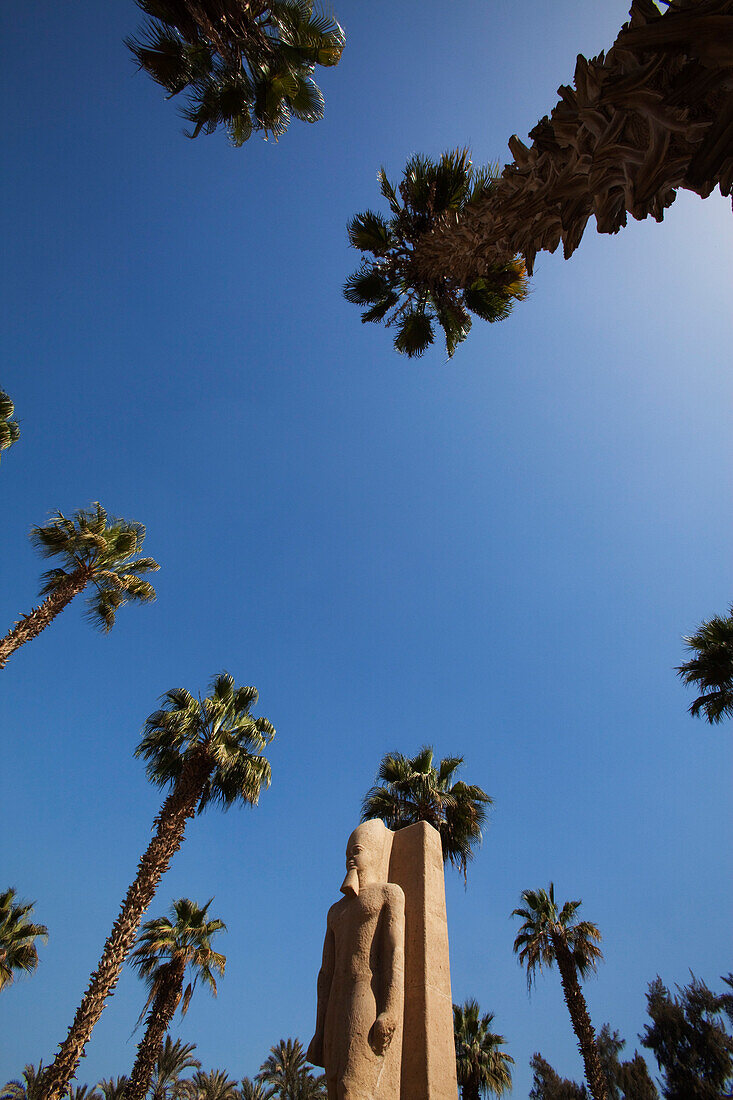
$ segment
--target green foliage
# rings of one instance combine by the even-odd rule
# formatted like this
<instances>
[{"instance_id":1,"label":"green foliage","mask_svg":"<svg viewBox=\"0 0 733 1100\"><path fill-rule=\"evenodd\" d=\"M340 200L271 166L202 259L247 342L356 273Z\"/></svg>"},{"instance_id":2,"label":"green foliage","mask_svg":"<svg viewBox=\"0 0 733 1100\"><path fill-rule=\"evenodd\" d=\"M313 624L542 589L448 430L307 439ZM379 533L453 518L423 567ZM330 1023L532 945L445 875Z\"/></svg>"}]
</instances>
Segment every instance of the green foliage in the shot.
<instances>
[{"instance_id":1,"label":"green foliage","mask_svg":"<svg viewBox=\"0 0 733 1100\"><path fill-rule=\"evenodd\" d=\"M135 0L149 18L134 37L125 39L139 66L167 91L169 98L185 92L188 98L181 114L194 126L189 137L213 133L221 124L233 145L242 146L255 131L276 139L286 131L292 117L311 123L323 117L324 99L313 77L316 66L333 66L339 63L345 40L341 27L331 16L315 8L312 0L277 0L256 5L243 0Z\"/></svg>"},{"instance_id":2,"label":"green foliage","mask_svg":"<svg viewBox=\"0 0 733 1100\"><path fill-rule=\"evenodd\" d=\"M98 1082L97 1088L100 1092L104 1100L124 1100L124 1094L128 1083L128 1079L124 1074L115 1078L106 1078Z\"/></svg>"},{"instance_id":3,"label":"green foliage","mask_svg":"<svg viewBox=\"0 0 733 1100\"><path fill-rule=\"evenodd\" d=\"M211 1070L207 1072L198 1070L188 1084L186 1095L189 1100L239 1100L239 1096L236 1081L229 1079L227 1073L221 1070Z\"/></svg>"},{"instance_id":4,"label":"green foliage","mask_svg":"<svg viewBox=\"0 0 733 1100\"><path fill-rule=\"evenodd\" d=\"M60 557L65 565L43 573L40 595L45 596L56 593L72 574L85 574L94 593L87 598L87 618L106 633L112 628L117 610L128 602L153 602L156 597L155 588L143 576L160 568L153 558L139 556L145 537L145 527L139 523L111 517L97 501L89 510L79 510L71 520L58 511L47 525L31 528L30 540L42 558Z\"/></svg>"},{"instance_id":5,"label":"green foliage","mask_svg":"<svg viewBox=\"0 0 733 1100\"><path fill-rule=\"evenodd\" d=\"M14 981L16 972L30 973L38 966L38 958L36 940L40 939L46 941L48 932L46 927L28 920L33 908L33 902L25 902L17 898L16 891L11 887L0 894L0 991L10 986Z\"/></svg>"},{"instance_id":6,"label":"green foliage","mask_svg":"<svg viewBox=\"0 0 733 1100\"><path fill-rule=\"evenodd\" d=\"M535 1053L530 1061L530 1066L534 1074L532 1087L529 1094L530 1100L588 1100L589 1096L588 1092L584 1085L579 1085L569 1079L561 1078L553 1068L539 1053Z\"/></svg>"},{"instance_id":7,"label":"green foliage","mask_svg":"<svg viewBox=\"0 0 733 1100\"><path fill-rule=\"evenodd\" d=\"M26 1065L22 1075L22 1079L10 1080L0 1091L0 1100L43 1100L42 1079L44 1069L42 1060L37 1067L31 1064Z\"/></svg>"},{"instance_id":8,"label":"green foliage","mask_svg":"<svg viewBox=\"0 0 733 1100\"><path fill-rule=\"evenodd\" d=\"M274 1092L258 1081L245 1077L241 1081L240 1096L241 1100L270 1100L274 1096Z\"/></svg>"},{"instance_id":9,"label":"green foliage","mask_svg":"<svg viewBox=\"0 0 733 1100\"><path fill-rule=\"evenodd\" d=\"M369 790L362 804L362 821L378 817L392 830L403 828L422 820L429 822L440 833L444 860L449 861L466 876L468 862L473 858L474 848L482 839L481 829L486 819L486 807L492 804L492 800L480 787L459 781L453 782L456 772L463 763L463 757L445 758L435 765L432 746L424 746L413 759L398 753L388 753L382 759L377 776L379 783Z\"/></svg>"},{"instance_id":10,"label":"green foliage","mask_svg":"<svg viewBox=\"0 0 733 1100\"><path fill-rule=\"evenodd\" d=\"M676 669L685 684L693 684L703 692L688 708L693 716L704 715L710 724L719 723L725 717L733 717L733 606L726 617L716 617L704 622L694 634L684 639L689 649L695 653L694 657Z\"/></svg>"},{"instance_id":11,"label":"green foliage","mask_svg":"<svg viewBox=\"0 0 733 1100\"><path fill-rule=\"evenodd\" d=\"M194 1057L195 1044L184 1043L179 1040L171 1040L170 1036L166 1036L155 1066L148 1093L149 1100L189 1100L188 1080L182 1079L182 1074L189 1069L198 1070L202 1067L200 1061Z\"/></svg>"},{"instance_id":12,"label":"green foliage","mask_svg":"<svg viewBox=\"0 0 733 1100\"><path fill-rule=\"evenodd\" d=\"M270 1090L267 1095L280 1100L326 1100L327 1095L324 1077L314 1077L308 1068L307 1060L302 1045L298 1039L282 1039L270 1049L270 1054L260 1068L255 1081Z\"/></svg>"},{"instance_id":13,"label":"green foliage","mask_svg":"<svg viewBox=\"0 0 733 1100\"><path fill-rule=\"evenodd\" d=\"M14 404L11 398L0 388L0 452L10 447L18 440L20 433L19 425L12 419L14 412Z\"/></svg>"},{"instance_id":14,"label":"green foliage","mask_svg":"<svg viewBox=\"0 0 733 1100\"><path fill-rule=\"evenodd\" d=\"M733 1083L733 1038L726 1029L724 1015L730 1017L733 1010L733 994L716 995L693 975L688 986L677 987L678 997L672 996L659 977L650 983L647 996L647 1009L652 1021L646 1028L641 1040L643 1046L652 1051L662 1074L662 1095L665 1100L719 1100L730 1093Z\"/></svg>"},{"instance_id":15,"label":"green foliage","mask_svg":"<svg viewBox=\"0 0 733 1100\"><path fill-rule=\"evenodd\" d=\"M170 912L174 920L164 917L151 920L144 924L138 938L138 944L131 956L131 963L148 986L149 996L140 1018L155 999L162 984L167 977L172 963L178 962L192 974L181 1001L181 1016L186 1014L198 980L208 987L214 996L217 992L215 973L221 976L225 971L226 957L212 949L211 938L219 931L226 930L226 925L219 919L206 919L212 898L202 907L185 897L173 902Z\"/></svg>"},{"instance_id":16,"label":"green foliage","mask_svg":"<svg viewBox=\"0 0 733 1100\"><path fill-rule=\"evenodd\" d=\"M586 977L603 957L601 949L596 945L602 937L596 925L587 921L574 922L576 913L581 904L581 900L566 902L560 911L554 898L554 884L550 883L549 890L523 891L521 896L525 906L513 911L512 915L521 917L523 922L514 942L513 948L521 964L526 965L528 989L532 985L536 970L542 971L543 967L551 968L556 958L556 951L552 936L557 936L566 945L577 973L582 977Z\"/></svg>"},{"instance_id":17,"label":"green foliage","mask_svg":"<svg viewBox=\"0 0 733 1100\"><path fill-rule=\"evenodd\" d=\"M658 1100L658 1094L642 1056L635 1052L634 1057L631 1061L621 1061L619 1056L626 1044L617 1031L611 1031L610 1025L605 1023L598 1034L596 1042L608 1100Z\"/></svg>"},{"instance_id":18,"label":"green foliage","mask_svg":"<svg viewBox=\"0 0 733 1100\"><path fill-rule=\"evenodd\" d=\"M363 322L382 322L395 329L394 347L409 357L420 357L434 341L437 325L443 330L449 359L471 329L470 312L491 323L507 318L515 301L524 300L529 290L523 262L517 257L502 265L494 265L464 286L449 278L433 279L421 275L415 256L421 243L436 227L464 212L469 205L490 196L496 178L492 168L475 169L465 148L447 152L437 162L415 154L407 163L401 182L397 188L389 181L383 168L377 173L381 194L387 201L391 217L369 210L354 217L347 226L349 244L372 258L363 257L359 268L344 281L344 297L353 304L369 306L361 315Z\"/></svg>"},{"instance_id":19,"label":"green foliage","mask_svg":"<svg viewBox=\"0 0 733 1100\"><path fill-rule=\"evenodd\" d=\"M499 1049L506 1043L504 1037L491 1031L494 1014L490 1013L481 1016L479 1006L473 998L460 1005L453 1005L454 1027L457 1079L464 1098L495 1095L499 1096L512 1088L511 1065L515 1063L512 1057Z\"/></svg>"},{"instance_id":20,"label":"green foliage","mask_svg":"<svg viewBox=\"0 0 733 1100\"><path fill-rule=\"evenodd\" d=\"M228 673L221 673L212 680L208 698L196 698L184 689L173 689L165 694L163 707L148 717L135 755L145 760L148 778L159 787L174 783L180 776L185 763L194 754L200 754L212 765L197 807L199 813L213 802L227 808L237 801L256 805L263 786L268 787L271 779L270 764L261 753L275 735L275 729L265 717L252 717L250 710L259 697L255 687L236 687L234 680Z\"/></svg>"}]
</instances>

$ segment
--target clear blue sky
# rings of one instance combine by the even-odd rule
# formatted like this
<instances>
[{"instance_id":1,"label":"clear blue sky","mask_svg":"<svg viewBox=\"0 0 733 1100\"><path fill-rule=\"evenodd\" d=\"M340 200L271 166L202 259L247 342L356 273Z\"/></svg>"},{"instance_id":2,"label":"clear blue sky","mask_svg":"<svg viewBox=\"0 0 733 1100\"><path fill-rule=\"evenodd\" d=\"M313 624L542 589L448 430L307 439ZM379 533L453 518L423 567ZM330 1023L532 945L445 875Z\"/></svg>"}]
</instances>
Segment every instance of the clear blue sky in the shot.
<instances>
[{"instance_id":1,"label":"clear blue sky","mask_svg":"<svg viewBox=\"0 0 733 1100\"><path fill-rule=\"evenodd\" d=\"M454 1000L476 996L516 1058L514 1096L527 1097L534 1050L578 1080L582 1072L556 972L546 975L530 1000L511 949L520 890L555 883L559 897L583 898L583 914L602 928L606 961L586 989L594 1023L610 1022L633 1045L645 1022L645 985L658 973L672 985L694 972L714 986L730 967L730 726L712 729L685 713L691 697L672 671L685 655L680 637L731 601L731 205L681 194L662 224L634 223L616 237L598 236L592 225L573 260L540 256L530 298L501 326L480 325L448 364L438 348L415 363L398 358L384 329L363 325L339 288L358 258L344 240L347 218L379 201L374 173L382 162L395 178L409 154L471 144L476 161L507 159L506 139L527 133L572 75L576 55L608 47L626 15L625 4L538 3L340 2L335 10L350 36L341 66L323 74L327 118L312 128L296 123L281 141L231 149L221 135L187 142L174 106L132 63L120 40L139 23L133 3L29 3L4 12L3 387L14 396L23 436L0 466L3 525L0 633L35 602L41 569L26 539L31 525L99 499L112 512L148 525L147 550L161 562L154 607L122 610L111 636L96 636L73 606L2 672L3 776L1 887L13 883L51 930L36 974L0 996L0 1083L53 1052L69 1024L161 804L132 755L142 723L167 688L201 690L220 668L260 689L260 710L276 725L272 786L257 809L197 819L149 911L158 916L180 895L206 900L230 928L220 945L229 962L217 1002L202 992L175 1034L196 1043L204 1065L252 1076L279 1037L310 1038L325 914L341 883L344 846L383 752L434 743L439 755L464 754L464 777L491 792L496 806L467 883L447 875ZM143 988L126 972L88 1047L81 1082L130 1070Z\"/></svg>"}]
</instances>

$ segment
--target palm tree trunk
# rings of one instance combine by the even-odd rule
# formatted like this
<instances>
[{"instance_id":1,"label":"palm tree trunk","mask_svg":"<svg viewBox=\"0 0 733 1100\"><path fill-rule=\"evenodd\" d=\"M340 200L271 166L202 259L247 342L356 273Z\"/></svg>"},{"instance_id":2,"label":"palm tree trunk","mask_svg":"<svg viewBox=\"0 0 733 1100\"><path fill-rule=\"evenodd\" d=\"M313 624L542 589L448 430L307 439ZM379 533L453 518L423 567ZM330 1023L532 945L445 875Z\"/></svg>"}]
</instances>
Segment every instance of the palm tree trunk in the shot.
<instances>
[{"instance_id":1,"label":"palm tree trunk","mask_svg":"<svg viewBox=\"0 0 733 1100\"><path fill-rule=\"evenodd\" d=\"M71 573L59 585L56 591L47 597L40 605L21 617L5 637L0 640L0 669L4 668L10 655L21 646L39 635L76 595L84 589L90 578L88 570L80 568Z\"/></svg>"},{"instance_id":2,"label":"palm tree trunk","mask_svg":"<svg viewBox=\"0 0 733 1100\"><path fill-rule=\"evenodd\" d=\"M577 976L576 968L571 954L562 936L551 932L551 936L561 978L565 998L584 1064L586 1076L593 1100L606 1100L606 1088L599 1058L595 1034Z\"/></svg>"},{"instance_id":3,"label":"palm tree trunk","mask_svg":"<svg viewBox=\"0 0 733 1100\"><path fill-rule=\"evenodd\" d=\"M194 815L212 764L202 750L187 760L172 792L166 800L155 822L156 831L138 866L136 878L128 890L105 946L97 969L92 973L89 985L69 1031L55 1059L44 1075L43 1100L60 1100L76 1070L94 1026L102 1013L107 997L114 991L126 956L133 945L143 916L154 895L159 881L182 842L188 818Z\"/></svg>"},{"instance_id":4,"label":"palm tree trunk","mask_svg":"<svg viewBox=\"0 0 733 1100\"><path fill-rule=\"evenodd\" d=\"M161 1051L164 1038L181 998L185 968L185 958L180 958L167 964L170 968L155 997L146 1022L146 1031L139 1045L135 1063L123 1095L123 1100L142 1100L147 1092L156 1062Z\"/></svg>"},{"instance_id":5,"label":"palm tree trunk","mask_svg":"<svg viewBox=\"0 0 733 1100\"><path fill-rule=\"evenodd\" d=\"M478 1077L472 1077L461 1086L461 1100L480 1100L479 1084Z\"/></svg>"}]
</instances>

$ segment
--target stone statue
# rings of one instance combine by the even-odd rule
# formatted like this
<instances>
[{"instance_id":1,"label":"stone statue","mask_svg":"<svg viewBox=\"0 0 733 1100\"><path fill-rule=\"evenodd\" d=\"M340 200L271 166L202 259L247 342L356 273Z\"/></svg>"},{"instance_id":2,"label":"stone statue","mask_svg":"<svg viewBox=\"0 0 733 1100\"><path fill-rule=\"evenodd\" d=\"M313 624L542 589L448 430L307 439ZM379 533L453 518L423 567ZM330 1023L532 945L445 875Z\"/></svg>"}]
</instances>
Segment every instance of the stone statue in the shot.
<instances>
[{"instance_id":1,"label":"stone statue","mask_svg":"<svg viewBox=\"0 0 733 1100\"><path fill-rule=\"evenodd\" d=\"M400 1091L404 982L405 897L401 886L387 881L392 834L380 820L369 820L355 829L349 839L346 851L347 874L340 890L345 896L330 908L319 976L316 1030L307 1053L308 1061L325 1069L329 1100L398 1100Z\"/></svg>"}]
</instances>

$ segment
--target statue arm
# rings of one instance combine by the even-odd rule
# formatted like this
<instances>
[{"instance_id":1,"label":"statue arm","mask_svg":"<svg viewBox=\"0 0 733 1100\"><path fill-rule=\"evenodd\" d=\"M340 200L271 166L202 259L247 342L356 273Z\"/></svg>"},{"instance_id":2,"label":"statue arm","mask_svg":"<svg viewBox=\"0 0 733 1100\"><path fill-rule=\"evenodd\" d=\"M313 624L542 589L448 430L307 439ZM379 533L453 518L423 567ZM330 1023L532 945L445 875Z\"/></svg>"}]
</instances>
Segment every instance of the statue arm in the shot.
<instances>
[{"instance_id":1,"label":"statue arm","mask_svg":"<svg viewBox=\"0 0 733 1100\"><path fill-rule=\"evenodd\" d=\"M324 942L322 963L317 982L317 1010L315 1034L309 1046L306 1057L311 1064L323 1067L323 1045L326 1011L333 978L335 959L335 948L334 935L329 921Z\"/></svg>"},{"instance_id":2,"label":"statue arm","mask_svg":"<svg viewBox=\"0 0 733 1100\"><path fill-rule=\"evenodd\" d=\"M370 1044L377 1054L382 1054L387 1049L402 1016L404 995L404 940L405 930L404 895L401 888L390 885L382 917L384 922L382 932L382 980L380 984L380 995L377 1007L378 1014L370 1033Z\"/></svg>"}]
</instances>

